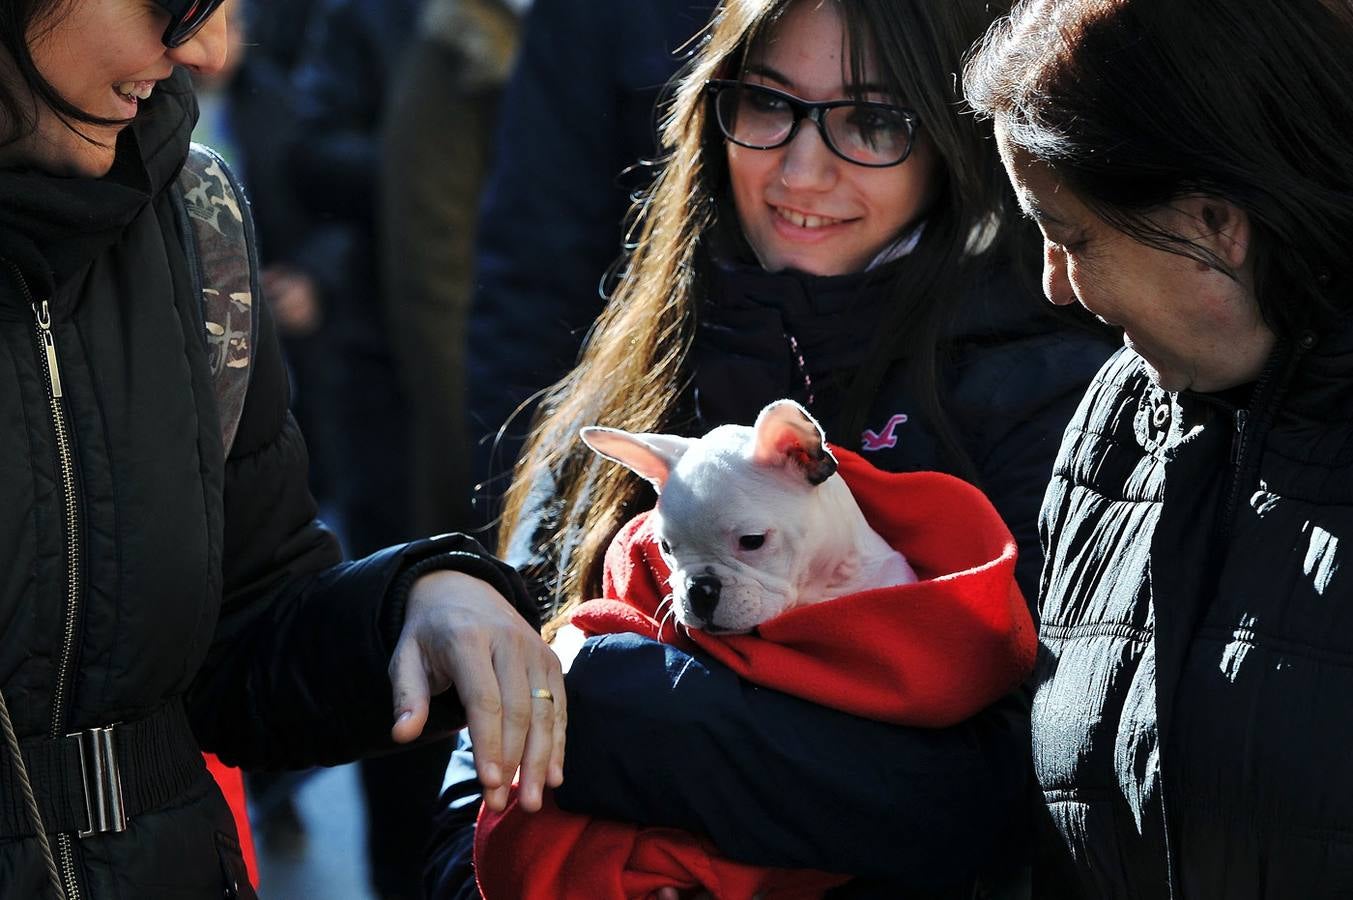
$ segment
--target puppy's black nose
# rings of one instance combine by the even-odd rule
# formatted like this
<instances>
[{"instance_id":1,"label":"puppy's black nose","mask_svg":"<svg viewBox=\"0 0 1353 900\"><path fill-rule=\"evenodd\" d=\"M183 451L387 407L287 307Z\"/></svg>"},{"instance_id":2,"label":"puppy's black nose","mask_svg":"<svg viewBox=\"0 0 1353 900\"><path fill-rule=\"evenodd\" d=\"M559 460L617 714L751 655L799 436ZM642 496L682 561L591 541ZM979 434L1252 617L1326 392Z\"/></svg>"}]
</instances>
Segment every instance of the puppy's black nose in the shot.
<instances>
[{"instance_id":1,"label":"puppy's black nose","mask_svg":"<svg viewBox=\"0 0 1353 900\"><path fill-rule=\"evenodd\" d=\"M717 577L709 575L702 575L689 578L687 582L687 598L693 612L703 620L707 622L711 619L719 601L721 588L721 583Z\"/></svg>"}]
</instances>

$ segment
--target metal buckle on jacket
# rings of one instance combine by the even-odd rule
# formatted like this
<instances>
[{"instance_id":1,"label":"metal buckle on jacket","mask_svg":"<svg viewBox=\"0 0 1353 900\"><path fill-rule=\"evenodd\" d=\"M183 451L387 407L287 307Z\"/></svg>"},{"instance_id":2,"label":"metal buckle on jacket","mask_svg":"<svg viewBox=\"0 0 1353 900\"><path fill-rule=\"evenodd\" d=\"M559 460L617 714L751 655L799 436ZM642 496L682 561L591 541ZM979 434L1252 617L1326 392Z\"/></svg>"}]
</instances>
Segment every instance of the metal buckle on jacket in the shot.
<instances>
[{"instance_id":1,"label":"metal buckle on jacket","mask_svg":"<svg viewBox=\"0 0 1353 900\"><path fill-rule=\"evenodd\" d=\"M81 839L96 834L123 832L128 828L123 798L123 789L114 739L114 731L118 723L106 726L93 728L67 736L77 739L88 822L87 828L78 832Z\"/></svg>"}]
</instances>

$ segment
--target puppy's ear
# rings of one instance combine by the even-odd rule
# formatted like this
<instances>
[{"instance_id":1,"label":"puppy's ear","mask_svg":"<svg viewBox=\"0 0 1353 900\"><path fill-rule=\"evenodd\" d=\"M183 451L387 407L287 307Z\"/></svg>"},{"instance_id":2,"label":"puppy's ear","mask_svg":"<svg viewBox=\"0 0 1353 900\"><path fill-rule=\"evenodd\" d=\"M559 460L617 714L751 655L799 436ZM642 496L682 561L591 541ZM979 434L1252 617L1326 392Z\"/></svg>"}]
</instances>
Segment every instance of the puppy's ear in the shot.
<instances>
[{"instance_id":1,"label":"puppy's ear","mask_svg":"<svg viewBox=\"0 0 1353 900\"><path fill-rule=\"evenodd\" d=\"M687 450L692 440L673 435L649 433L631 433L617 429L590 426L582 428L579 435L585 443L600 455L623 465L650 482L660 492L665 484L671 469Z\"/></svg>"},{"instance_id":2,"label":"puppy's ear","mask_svg":"<svg viewBox=\"0 0 1353 900\"><path fill-rule=\"evenodd\" d=\"M780 467L792 464L800 468L810 484L817 485L824 482L837 471L837 461L825 444L825 435L818 423L803 407L791 400L775 401L763 409L756 419L753 461L757 465Z\"/></svg>"}]
</instances>

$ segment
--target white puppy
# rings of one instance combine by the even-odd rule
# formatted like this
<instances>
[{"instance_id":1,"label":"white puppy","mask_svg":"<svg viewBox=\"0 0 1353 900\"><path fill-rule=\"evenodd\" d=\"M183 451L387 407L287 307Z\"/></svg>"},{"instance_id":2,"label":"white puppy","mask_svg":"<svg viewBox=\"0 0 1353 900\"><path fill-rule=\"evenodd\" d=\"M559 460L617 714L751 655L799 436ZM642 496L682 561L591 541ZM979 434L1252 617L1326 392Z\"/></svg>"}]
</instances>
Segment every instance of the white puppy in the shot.
<instances>
[{"instance_id":1,"label":"white puppy","mask_svg":"<svg viewBox=\"0 0 1353 900\"><path fill-rule=\"evenodd\" d=\"M792 608L863 590L914 582L918 578L906 560L870 528L841 476L818 423L796 402L781 399L762 410L753 427L724 425L697 439L596 427L582 428L581 437L594 451L627 467L652 483L659 493L655 526L663 557L672 570L670 584L676 617L681 624L714 633L746 632Z\"/></svg>"}]
</instances>

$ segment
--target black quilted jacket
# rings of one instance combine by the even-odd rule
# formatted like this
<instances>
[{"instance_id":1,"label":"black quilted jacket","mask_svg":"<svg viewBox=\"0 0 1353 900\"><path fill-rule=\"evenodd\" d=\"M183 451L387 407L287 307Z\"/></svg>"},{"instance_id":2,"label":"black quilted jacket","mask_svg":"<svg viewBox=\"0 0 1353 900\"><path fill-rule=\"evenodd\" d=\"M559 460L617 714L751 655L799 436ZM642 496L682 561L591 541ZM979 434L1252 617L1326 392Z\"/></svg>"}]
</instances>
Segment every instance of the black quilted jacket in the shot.
<instances>
[{"instance_id":1,"label":"black quilted jacket","mask_svg":"<svg viewBox=\"0 0 1353 900\"><path fill-rule=\"evenodd\" d=\"M306 450L287 408L287 380L267 313L255 346L251 387L230 457L224 460L197 296L193 296L181 237L167 191L186 155L195 106L182 75L158 90L136 124L121 136L114 172L102 180L59 179L32 172L0 170L0 684L21 741L138 719L169 701L183 697L199 745L236 765L280 767L340 762L387 747L392 708L386 665L402 619L399 577L424 558L470 571L511 592L510 578L463 537L413 543L343 566L335 540L318 522L306 485ZM73 898L222 897L238 869L238 850L228 809L204 769L177 798L132 819L128 831L83 839L53 834L52 845ZM48 879L11 782L0 786L7 837L0 837L0 897L37 897ZM57 401L37 314L45 303L61 387ZM33 772L39 795L50 785L46 773ZM444 708L444 725L454 725L460 711Z\"/></svg>"},{"instance_id":2,"label":"black quilted jacket","mask_svg":"<svg viewBox=\"0 0 1353 900\"><path fill-rule=\"evenodd\" d=\"M1353 326L1346 322L1329 333L1280 347L1257 386L1225 396L1167 394L1152 386L1137 355L1123 350L1097 377L1067 433L1042 515L1048 560L1043 579L1041 651L1033 713L1034 763L1052 828L1036 896L1211 900L1353 897L1353 570L1345 566L1353 524Z\"/></svg>"}]
</instances>

